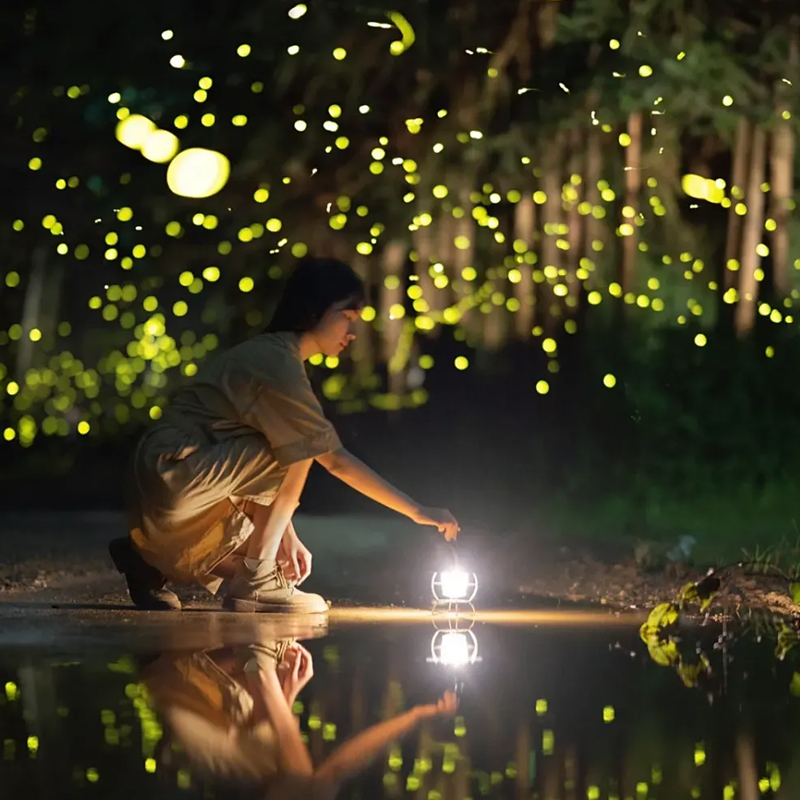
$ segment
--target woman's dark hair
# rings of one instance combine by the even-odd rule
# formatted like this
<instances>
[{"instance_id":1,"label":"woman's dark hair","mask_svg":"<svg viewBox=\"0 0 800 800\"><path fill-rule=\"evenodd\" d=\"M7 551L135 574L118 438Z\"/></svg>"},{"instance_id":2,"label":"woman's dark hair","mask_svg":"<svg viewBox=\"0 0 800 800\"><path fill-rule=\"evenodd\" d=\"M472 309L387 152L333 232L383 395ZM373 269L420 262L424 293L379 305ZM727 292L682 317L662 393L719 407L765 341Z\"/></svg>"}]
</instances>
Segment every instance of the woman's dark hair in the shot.
<instances>
[{"instance_id":1,"label":"woman's dark hair","mask_svg":"<svg viewBox=\"0 0 800 800\"><path fill-rule=\"evenodd\" d=\"M362 280L350 266L343 262L333 259L309 258L298 263L286 283L272 318L264 332L280 332L303 333L314 328L328 309L334 304L347 302L353 310L359 310L365 304L365 289Z\"/></svg>"}]
</instances>

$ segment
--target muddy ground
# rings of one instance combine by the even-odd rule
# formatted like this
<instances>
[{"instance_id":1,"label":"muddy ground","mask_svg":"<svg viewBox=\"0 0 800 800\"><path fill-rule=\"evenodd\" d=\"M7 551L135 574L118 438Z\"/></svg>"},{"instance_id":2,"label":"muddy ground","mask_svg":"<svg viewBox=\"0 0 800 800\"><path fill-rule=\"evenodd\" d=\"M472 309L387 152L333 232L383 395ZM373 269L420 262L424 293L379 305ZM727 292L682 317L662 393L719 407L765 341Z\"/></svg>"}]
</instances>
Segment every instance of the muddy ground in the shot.
<instances>
[{"instance_id":1,"label":"muddy ground","mask_svg":"<svg viewBox=\"0 0 800 800\"><path fill-rule=\"evenodd\" d=\"M682 587L703 577L706 569L660 557L655 546L643 559L641 550L619 543L590 543L548 539L520 532L464 531L455 547L444 544L432 529L421 529L393 516L299 517L296 528L315 555L315 570L308 586L345 602L404 606L430 603L430 579L433 572L456 564L477 574L480 588L474 604L485 608L515 606L603 606L611 613L648 609L675 600ZM73 586L84 591L95 582L105 587L117 576L106 554L107 541L125 531L124 518L119 512L0 514L0 599ZM788 579L760 574L751 566L730 566L721 572L722 586L708 612L733 618L756 610L791 616L800 615L800 609L791 599ZM181 592L196 593L187 586Z\"/></svg>"}]
</instances>

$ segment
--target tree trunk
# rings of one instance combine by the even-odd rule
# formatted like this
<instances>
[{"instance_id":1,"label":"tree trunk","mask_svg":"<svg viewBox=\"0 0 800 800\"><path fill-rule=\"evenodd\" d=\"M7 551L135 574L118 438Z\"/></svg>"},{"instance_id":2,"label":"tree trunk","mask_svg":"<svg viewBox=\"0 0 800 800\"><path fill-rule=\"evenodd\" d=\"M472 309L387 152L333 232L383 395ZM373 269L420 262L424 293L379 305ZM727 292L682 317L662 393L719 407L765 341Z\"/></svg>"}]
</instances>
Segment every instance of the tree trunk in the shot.
<instances>
[{"instance_id":1,"label":"tree trunk","mask_svg":"<svg viewBox=\"0 0 800 800\"><path fill-rule=\"evenodd\" d=\"M419 279L418 283L422 291L422 296L433 312L440 311L444 308L444 298L438 291L434 285L430 270L435 260L433 241L434 233L432 226L425 226L417 229L413 234L413 243L419 259L414 264L415 272Z\"/></svg>"},{"instance_id":2,"label":"tree trunk","mask_svg":"<svg viewBox=\"0 0 800 800\"><path fill-rule=\"evenodd\" d=\"M752 145L752 156L746 195L747 213L743 234L739 299L735 314L735 328L739 336L745 336L754 326L759 283L755 272L760 268L761 258L756 249L761 242L761 235L764 225L764 213L765 199L761 186L764 181L767 134L762 128L756 127L753 134Z\"/></svg>"},{"instance_id":3,"label":"tree trunk","mask_svg":"<svg viewBox=\"0 0 800 800\"><path fill-rule=\"evenodd\" d=\"M744 199L744 190L749 167L752 141L752 125L746 118L740 117L737 126L734 148L730 193L732 204L729 210L727 236L724 267L724 285L725 289L735 288L739 282L737 271L729 269L729 264L734 260L738 261L740 254L742 217L735 212L736 203Z\"/></svg>"},{"instance_id":4,"label":"tree trunk","mask_svg":"<svg viewBox=\"0 0 800 800\"><path fill-rule=\"evenodd\" d=\"M515 800L527 800L531 794L532 777L530 767L530 754L532 747L532 741L530 725L527 721L519 724L517 730L515 759L517 771L515 783Z\"/></svg>"},{"instance_id":5,"label":"tree trunk","mask_svg":"<svg viewBox=\"0 0 800 800\"><path fill-rule=\"evenodd\" d=\"M470 179L465 174L462 178L461 186L456 199L457 203L464 211L464 215L459 219L455 220L454 230L455 238L451 244L453 248L454 257L451 266L450 280L459 279L464 268L475 265L475 261L477 230L477 224L471 212L470 192L472 187ZM465 247L455 247L455 241L465 240L469 244ZM449 303L452 294L451 287L447 287L446 294Z\"/></svg>"},{"instance_id":6,"label":"tree trunk","mask_svg":"<svg viewBox=\"0 0 800 800\"><path fill-rule=\"evenodd\" d=\"M631 225L633 229L631 235L623 237L623 248L621 281L623 292L633 292L635 284L635 272L638 240L637 229L637 219L639 212L639 201L641 189L641 160L643 116L641 111L634 111L629 115L628 126L628 131L631 141L626 149L625 160L625 173L626 191L625 206L633 210L633 216L623 218L623 222Z\"/></svg>"},{"instance_id":7,"label":"tree trunk","mask_svg":"<svg viewBox=\"0 0 800 800\"><path fill-rule=\"evenodd\" d=\"M587 202L591 204L592 210L600 205L600 191L598 187L602 172L602 153L599 128L593 126L588 132L587 138L586 167L584 178L584 196ZM599 272L598 260L600 256L594 247L604 244L604 236L605 230L602 222L591 214L586 217L583 251L585 257L591 260L595 267L586 285L592 288L598 286Z\"/></svg>"},{"instance_id":8,"label":"tree trunk","mask_svg":"<svg viewBox=\"0 0 800 800\"><path fill-rule=\"evenodd\" d=\"M532 266L524 261L516 265L522 276L520 281L514 287L514 294L521 306L515 316L515 329L517 337L524 340L530 337L534 319L534 286L532 278ZM536 214L535 205L530 194L526 194L514 208L514 239L524 241L530 253L535 248L535 226Z\"/></svg>"},{"instance_id":9,"label":"tree trunk","mask_svg":"<svg viewBox=\"0 0 800 800\"><path fill-rule=\"evenodd\" d=\"M363 386L366 379L375 372L375 361L373 329L371 324L362 322L363 329L351 346L351 359L354 365L354 373L358 380L359 385ZM352 259L352 266L359 276L369 284L371 259L358 255Z\"/></svg>"},{"instance_id":10,"label":"tree trunk","mask_svg":"<svg viewBox=\"0 0 800 800\"><path fill-rule=\"evenodd\" d=\"M571 297L577 298L581 289L581 285L576 276L581 256L582 224L582 219L578 209L584 189L582 183L575 186L572 182L572 175L583 176L584 170L584 161L582 155L584 151L582 132L576 128L570 132L570 156L568 169L569 175L565 188L568 195L565 199L568 229L567 238L569 249L566 255L567 283Z\"/></svg>"},{"instance_id":11,"label":"tree trunk","mask_svg":"<svg viewBox=\"0 0 800 800\"><path fill-rule=\"evenodd\" d=\"M19 346L16 362L16 378L19 383L23 383L27 372L33 365L36 343L31 339L30 334L32 330L38 327L47 274L47 260L46 249L42 246L38 246L33 251L31 261L31 273L26 287L22 319L22 336L19 342Z\"/></svg>"},{"instance_id":12,"label":"tree trunk","mask_svg":"<svg viewBox=\"0 0 800 800\"><path fill-rule=\"evenodd\" d=\"M457 298L448 287L446 296L450 302L454 299L462 302L461 326L473 337L480 339L485 322L481 313L465 301L474 293L485 277L484 271L478 270L475 261L477 230L477 225L472 214L472 203L469 196L475 181L473 169L459 174L448 175L449 185L459 187L453 195L453 202L464 210L464 216L460 219L451 218L452 225L450 243L453 254L451 261L451 280L460 280L463 269L468 266L474 266L479 274L477 284L463 282L463 292ZM466 237L469 244L465 249L455 247L455 239L460 236Z\"/></svg>"},{"instance_id":13,"label":"tree trunk","mask_svg":"<svg viewBox=\"0 0 800 800\"><path fill-rule=\"evenodd\" d=\"M562 139L558 136L553 143L551 152L547 154L548 165L543 168L542 185L546 198L542 211L542 221L543 231L541 251L541 269L552 266L560 270L564 267L561 252L557 246L558 232L559 227L564 221L562 193L563 181L563 163L564 149Z\"/></svg>"},{"instance_id":14,"label":"tree trunk","mask_svg":"<svg viewBox=\"0 0 800 800\"><path fill-rule=\"evenodd\" d=\"M391 309L394 304L404 305L404 270L407 253L406 243L399 240L392 240L384 247L382 262L382 278L379 311L383 327L382 357L385 363L389 364L398 349L403 323L403 317L392 317ZM401 391L403 381L400 373L389 371L389 393L397 393ZM386 284L386 277L397 277L399 282L395 288L389 288Z\"/></svg>"},{"instance_id":15,"label":"tree trunk","mask_svg":"<svg viewBox=\"0 0 800 800\"><path fill-rule=\"evenodd\" d=\"M789 267L790 255L790 243L789 228L790 212L789 205L793 195L795 144L793 126L790 121L782 119L782 114L790 111L791 104L781 83L778 89L779 98L776 109L779 120L772 136L771 159L771 217L776 221L776 228L772 236L772 255L774 287L777 295L788 296L790 289ZM795 74L800 60L800 44L798 40L798 17L792 18L792 30L789 48L789 74Z\"/></svg>"},{"instance_id":16,"label":"tree trunk","mask_svg":"<svg viewBox=\"0 0 800 800\"><path fill-rule=\"evenodd\" d=\"M741 733L737 738L736 745L736 759L738 767L739 789L741 800L757 800L760 796L760 791L758 786L759 774L754 744L750 735Z\"/></svg>"},{"instance_id":17,"label":"tree trunk","mask_svg":"<svg viewBox=\"0 0 800 800\"><path fill-rule=\"evenodd\" d=\"M790 210L789 205L793 193L795 144L793 130L789 122L782 122L772 134L771 163L771 216L775 221L777 226L772 235L772 257L775 292L781 296L787 296L790 290L789 271L790 256L789 251L790 240L789 233Z\"/></svg>"}]
</instances>

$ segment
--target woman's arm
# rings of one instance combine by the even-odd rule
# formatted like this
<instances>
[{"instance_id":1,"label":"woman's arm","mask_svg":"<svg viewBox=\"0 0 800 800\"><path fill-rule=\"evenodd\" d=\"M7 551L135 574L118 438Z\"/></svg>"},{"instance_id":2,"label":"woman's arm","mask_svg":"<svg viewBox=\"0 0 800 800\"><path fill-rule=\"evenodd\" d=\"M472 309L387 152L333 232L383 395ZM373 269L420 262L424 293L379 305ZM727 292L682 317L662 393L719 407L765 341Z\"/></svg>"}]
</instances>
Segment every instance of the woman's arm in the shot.
<instances>
[{"instance_id":1,"label":"woman's arm","mask_svg":"<svg viewBox=\"0 0 800 800\"><path fill-rule=\"evenodd\" d=\"M452 716L458 709L458 699L454 693L448 691L437 704L415 707L389 720L372 726L345 743L332 753L315 772L321 778L328 779L338 782L344 780L368 765L380 751L392 742L400 738L412 730L423 720L439 716Z\"/></svg>"},{"instance_id":2,"label":"woman's arm","mask_svg":"<svg viewBox=\"0 0 800 800\"><path fill-rule=\"evenodd\" d=\"M313 767L308 749L302 740L297 719L288 706L276 676L273 672L247 672L246 677L249 691L254 701L254 710L257 721L269 721L276 735L282 771L294 775L312 775Z\"/></svg>"},{"instance_id":3,"label":"woman's arm","mask_svg":"<svg viewBox=\"0 0 800 800\"><path fill-rule=\"evenodd\" d=\"M286 534L293 515L297 508L313 460L309 459L291 465L288 469L276 497L270 506L257 505L254 517L254 530L248 541L246 554L248 558L272 560L276 558L282 537Z\"/></svg>"},{"instance_id":4,"label":"woman's arm","mask_svg":"<svg viewBox=\"0 0 800 800\"><path fill-rule=\"evenodd\" d=\"M419 504L387 482L369 467L343 448L316 458L329 473L360 493L386 507L416 521L422 509Z\"/></svg>"},{"instance_id":5,"label":"woman's arm","mask_svg":"<svg viewBox=\"0 0 800 800\"><path fill-rule=\"evenodd\" d=\"M435 526L448 540L455 539L459 530L458 523L450 512L445 509L435 509L422 506L387 482L374 471L344 448L339 449L315 458L329 473L360 493L376 502L409 518L418 524Z\"/></svg>"}]
</instances>

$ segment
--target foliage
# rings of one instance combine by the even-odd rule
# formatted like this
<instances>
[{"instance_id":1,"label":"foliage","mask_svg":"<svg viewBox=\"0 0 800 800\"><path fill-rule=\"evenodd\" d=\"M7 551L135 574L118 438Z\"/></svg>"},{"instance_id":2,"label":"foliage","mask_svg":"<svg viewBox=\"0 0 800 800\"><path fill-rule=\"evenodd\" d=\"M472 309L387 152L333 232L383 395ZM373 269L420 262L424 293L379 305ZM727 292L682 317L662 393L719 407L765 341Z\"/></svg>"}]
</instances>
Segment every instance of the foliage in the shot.
<instances>
[{"instance_id":1,"label":"foliage","mask_svg":"<svg viewBox=\"0 0 800 800\"><path fill-rule=\"evenodd\" d=\"M519 335L544 355L535 390L544 397L569 373L571 348L593 354L580 385L615 389L606 410L620 425L616 446L625 456L609 470L650 514L704 481L727 489L757 464L758 480L794 474L789 434L773 412L793 399L778 379L796 353L791 307L764 302L766 339L729 349L712 273L721 237L707 235L714 208L690 209L679 191L687 148L711 132L725 143L740 116L765 119L788 41L777 4L761 19L735 4L713 19L703 3L623 3L605 0L561 5L442 3L423 11L419 3L328 4L214 8L195 23L185 2L125 15L113 26L93 10L45 4L37 13L6 4L3 44L24 54L19 72L4 74L7 169L25 190L0 199L4 278L0 306L6 330L0 332L0 393L6 438L30 447L39 434L115 436L160 414L171 392L218 348L261 330L286 266L304 252L327 252L354 260L374 289L363 346L351 362L315 360L326 395L344 409L416 407L425 402L435 337L452 338L455 350L434 371L468 367L474 346L490 350L509 340L527 303L535 299L532 323ZM132 113L143 114L178 136L182 147L203 146L226 153L234 168L221 193L199 201L175 196L165 188L164 168L114 140L114 128ZM623 291L618 274L625 200L628 115L647 111L641 205L635 285ZM534 198L539 221L530 242L517 239L514 216L524 196ZM603 148L597 186L583 185L592 140ZM397 56L390 51L402 32L389 13L400 12L415 42ZM728 474L731 458L715 459L722 441L742 474ZM419 239L428 232L434 245L424 264ZM391 269L386 257L396 245L402 257ZM544 264L546 248L555 248L554 264ZM580 228L578 253L570 225ZM625 336L614 328L625 314Z\"/></svg>"}]
</instances>

